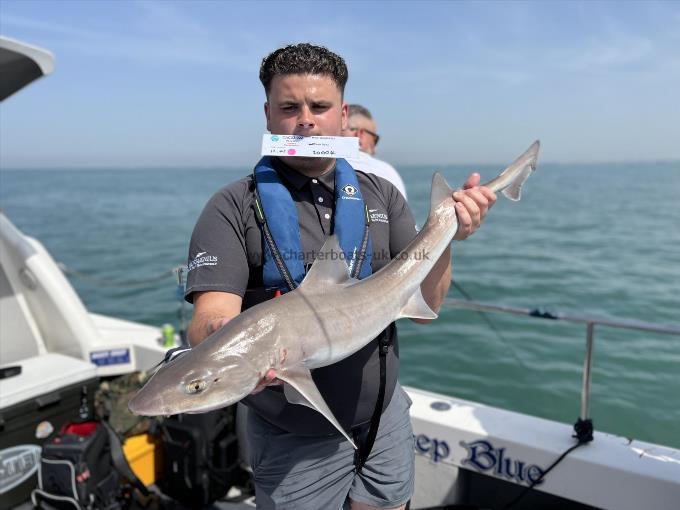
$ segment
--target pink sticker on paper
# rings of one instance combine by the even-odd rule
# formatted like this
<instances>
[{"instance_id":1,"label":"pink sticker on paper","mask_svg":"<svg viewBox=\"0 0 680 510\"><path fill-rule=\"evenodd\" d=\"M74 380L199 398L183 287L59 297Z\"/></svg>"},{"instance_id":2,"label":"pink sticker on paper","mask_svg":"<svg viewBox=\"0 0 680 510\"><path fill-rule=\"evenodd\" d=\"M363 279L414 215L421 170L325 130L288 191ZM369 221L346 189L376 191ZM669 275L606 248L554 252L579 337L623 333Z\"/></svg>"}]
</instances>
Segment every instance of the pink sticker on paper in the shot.
<instances>
[{"instance_id":1,"label":"pink sticker on paper","mask_svg":"<svg viewBox=\"0 0 680 510\"><path fill-rule=\"evenodd\" d=\"M288 149L288 155L292 155L291 156L296 154L296 150L292 148L290 149Z\"/></svg>"}]
</instances>

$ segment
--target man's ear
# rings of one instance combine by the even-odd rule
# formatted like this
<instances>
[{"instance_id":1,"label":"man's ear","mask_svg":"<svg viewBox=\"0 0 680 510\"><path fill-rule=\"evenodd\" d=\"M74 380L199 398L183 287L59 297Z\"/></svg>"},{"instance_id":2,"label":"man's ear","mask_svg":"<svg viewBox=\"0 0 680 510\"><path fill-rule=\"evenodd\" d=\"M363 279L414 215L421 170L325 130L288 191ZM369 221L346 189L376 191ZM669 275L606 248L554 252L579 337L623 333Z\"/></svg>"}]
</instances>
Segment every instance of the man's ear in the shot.
<instances>
[{"instance_id":1,"label":"man's ear","mask_svg":"<svg viewBox=\"0 0 680 510\"><path fill-rule=\"evenodd\" d=\"M348 129L348 117L349 119L348 112L348 104L343 102L342 106L341 121L341 130L344 131Z\"/></svg>"},{"instance_id":2,"label":"man's ear","mask_svg":"<svg viewBox=\"0 0 680 510\"><path fill-rule=\"evenodd\" d=\"M271 132L270 125L269 106L268 102L265 102L264 105L264 111L266 119L266 129Z\"/></svg>"}]
</instances>

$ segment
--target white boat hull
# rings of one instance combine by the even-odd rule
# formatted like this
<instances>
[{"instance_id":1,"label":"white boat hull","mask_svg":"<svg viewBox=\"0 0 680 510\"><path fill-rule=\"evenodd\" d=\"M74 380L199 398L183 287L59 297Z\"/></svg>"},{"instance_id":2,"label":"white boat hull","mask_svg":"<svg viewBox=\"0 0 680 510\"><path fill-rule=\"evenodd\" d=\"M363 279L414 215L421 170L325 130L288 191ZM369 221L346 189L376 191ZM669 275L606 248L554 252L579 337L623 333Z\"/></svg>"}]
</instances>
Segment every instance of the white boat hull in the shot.
<instances>
[{"instance_id":1,"label":"white boat hull","mask_svg":"<svg viewBox=\"0 0 680 510\"><path fill-rule=\"evenodd\" d=\"M416 446L416 488L412 509L460 502L463 495L470 496L466 473L476 473L525 487L574 443L572 426L413 388L405 388L413 402L411 414ZM680 451L670 448L595 431L593 441L575 450L548 474L536 490L575 502L599 508L617 510L637 510L642 508L675 509L680 503ZM500 493L495 501L508 503L512 498Z\"/></svg>"}]
</instances>

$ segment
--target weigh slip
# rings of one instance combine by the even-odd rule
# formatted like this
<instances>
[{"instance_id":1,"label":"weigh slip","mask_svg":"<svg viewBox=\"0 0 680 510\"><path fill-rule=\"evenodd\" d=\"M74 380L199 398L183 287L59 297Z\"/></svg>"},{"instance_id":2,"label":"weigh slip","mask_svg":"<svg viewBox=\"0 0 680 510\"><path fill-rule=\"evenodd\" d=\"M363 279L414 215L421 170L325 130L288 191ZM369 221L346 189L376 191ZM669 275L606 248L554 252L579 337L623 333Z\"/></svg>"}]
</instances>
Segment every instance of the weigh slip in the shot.
<instances>
[{"instance_id":1,"label":"weigh slip","mask_svg":"<svg viewBox=\"0 0 680 510\"><path fill-rule=\"evenodd\" d=\"M330 136L312 136L264 134L262 139L261 156L292 157L339 158L357 158L359 153L359 143L357 137Z\"/></svg>"},{"instance_id":2,"label":"weigh slip","mask_svg":"<svg viewBox=\"0 0 680 510\"><path fill-rule=\"evenodd\" d=\"M284 380L284 392L289 402L309 406L320 412L353 444L352 440L339 424L313 382L310 370L336 363L362 348L394 320L401 318L435 319L437 315L426 304L420 290L420 284L454 237L458 225L451 189L439 172L433 175L430 212L425 226L408 246L383 269L362 280L351 279L336 236L329 237L300 286L278 298L264 302L241 313L190 351L163 365L129 403L129 409L136 414L148 416L206 412L238 402L252 391L265 374ZM485 185L513 200L519 200L522 184L536 167L539 145L538 141L497 177Z\"/></svg>"}]
</instances>

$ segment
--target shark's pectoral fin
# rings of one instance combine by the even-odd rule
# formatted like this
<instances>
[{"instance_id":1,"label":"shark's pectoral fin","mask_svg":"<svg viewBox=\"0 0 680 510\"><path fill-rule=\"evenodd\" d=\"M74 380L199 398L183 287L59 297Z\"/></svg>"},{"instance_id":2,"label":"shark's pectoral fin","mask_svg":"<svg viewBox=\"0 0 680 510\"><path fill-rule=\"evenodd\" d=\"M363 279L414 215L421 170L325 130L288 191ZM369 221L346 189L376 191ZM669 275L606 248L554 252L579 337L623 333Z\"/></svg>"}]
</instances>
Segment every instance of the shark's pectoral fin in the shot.
<instances>
[{"instance_id":1,"label":"shark's pectoral fin","mask_svg":"<svg viewBox=\"0 0 680 510\"><path fill-rule=\"evenodd\" d=\"M339 423L326 403L315 384L308 369L304 368L296 368L282 370L277 373L277 377L285 382L284 389L284 393L289 403L305 405L318 411L335 426L351 444L355 449L356 446L350 437Z\"/></svg>"},{"instance_id":2,"label":"shark's pectoral fin","mask_svg":"<svg viewBox=\"0 0 680 510\"><path fill-rule=\"evenodd\" d=\"M297 390L293 385L289 383L284 385L283 391L286 398L289 403L306 406L316 410L316 408L311 402L306 399L304 395Z\"/></svg>"},{"instance_id":3,"label":"shark's pectoral fin","mask_svg":"<svg viewBox=\"0 0 680 510\"><path fill-rule=\"evenodd\" d=\"M419 286L402 309L398 317L401 318L436 319L438 316L428 305L425 301Z\"/></svg>"}]
</instances>

